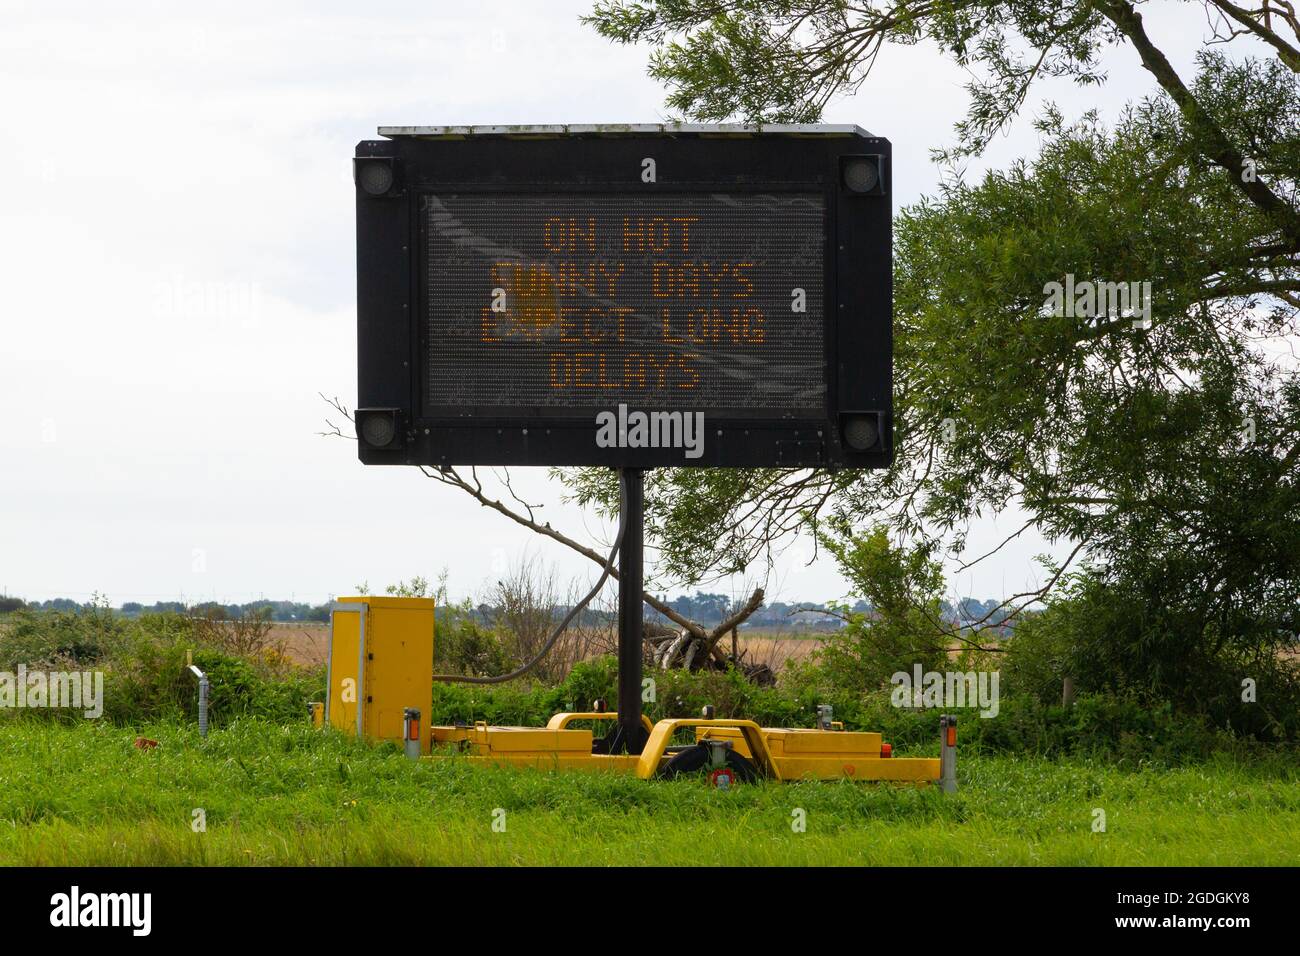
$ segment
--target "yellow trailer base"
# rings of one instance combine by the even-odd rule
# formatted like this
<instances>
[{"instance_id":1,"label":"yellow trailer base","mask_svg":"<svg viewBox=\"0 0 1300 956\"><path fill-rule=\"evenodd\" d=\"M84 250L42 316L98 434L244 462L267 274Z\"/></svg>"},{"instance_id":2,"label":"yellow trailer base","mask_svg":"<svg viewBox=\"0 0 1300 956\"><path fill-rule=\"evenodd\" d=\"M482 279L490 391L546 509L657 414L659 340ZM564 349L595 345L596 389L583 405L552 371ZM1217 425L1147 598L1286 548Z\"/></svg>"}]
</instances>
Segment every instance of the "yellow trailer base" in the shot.
<instances>
[{"instance_id":1,"label":"yellow trailer base","mask_svg":"<svg viewBox=\"0 0 1300 956\"><path fill-rule=\"evenodd\" d=\"M940 780L940 759L882 757L881 734L789 728L762 728L752 721L723 719L666 719L652 726L646 721L649 737L641 755L592 754L593 735L591 729L569 729L574 720L599 721L616 719L616 713L568 713L555 715L545 728L488 726L485 722L463 727L432 727L431 736L434 747L451 745L463 752L460 758L481 763L549 769L635 773L641 780L656 777L665 762L673 737L682 731L694 730L696 740L725 740L735 752L753 762L762 776L783 781L844 779L867 782L901 782L924 784Z\"/></svg>"}]
</instances>

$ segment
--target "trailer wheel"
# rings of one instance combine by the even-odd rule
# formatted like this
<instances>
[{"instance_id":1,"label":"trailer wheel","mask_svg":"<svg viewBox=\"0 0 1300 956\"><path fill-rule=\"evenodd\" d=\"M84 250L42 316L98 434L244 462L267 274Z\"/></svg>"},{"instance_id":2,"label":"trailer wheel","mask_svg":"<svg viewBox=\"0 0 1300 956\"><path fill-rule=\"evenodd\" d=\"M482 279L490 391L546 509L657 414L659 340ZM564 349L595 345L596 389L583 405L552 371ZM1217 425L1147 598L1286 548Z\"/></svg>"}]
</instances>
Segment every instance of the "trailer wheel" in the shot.
<instances>
[{"instance_id":1,"label":"trailer wheel","mask_svg":"<svg viewBox=\"0 0 1300 956\"><path fill-rule=\"evenodd\" d=\"M659 773L664 778L671 779L683 774L702 772L708 768L709 754L707 745L701 743L687 748L672 756L662 767ZM757 781L759 776L756 766L748 759L738 753L728 750L725 757L726 768L732 772L736 782L749 783Z\"/></svg>"}]
</instances>

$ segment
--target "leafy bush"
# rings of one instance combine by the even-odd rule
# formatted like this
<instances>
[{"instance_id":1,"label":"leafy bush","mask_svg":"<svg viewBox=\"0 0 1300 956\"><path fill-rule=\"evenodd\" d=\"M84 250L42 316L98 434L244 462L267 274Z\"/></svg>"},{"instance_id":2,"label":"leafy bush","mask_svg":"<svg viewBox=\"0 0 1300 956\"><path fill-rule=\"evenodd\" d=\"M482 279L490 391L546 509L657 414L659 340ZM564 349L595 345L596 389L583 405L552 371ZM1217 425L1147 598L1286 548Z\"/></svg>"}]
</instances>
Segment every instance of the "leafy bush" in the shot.
<instances>
[{"instance_id":1,"label":"leafy bush","mask_svg":"<svg viewBox=\"0 0 1300 956\"><path fill-rule=\"evenodd\" d=\"M454 673L481 676L491 676L504 673L510 668L511 658L507 644L495 630L484 626L476 620L470 601L466 600L459 605L453 604L442 605L437 609L436 637L434 644L434 666L437 673Z\"/></svg>"},{"instance_id":2,"label":"leafy bush","mask_svg":"<svg viewBox=\"0 0 1300 956\"><path fill-rule=\"evenodd\" d=\"M1043 612L1024 618L1004 647L1004 690L1013 697L1027 696L1046 706L1060 702L1064 677L1071 677L1079 693L1141 703L1146 709L1163 709L1189 720L1245 737L1282 741L1300 738L1300 665L1282 653L1277 641L1262 646L1252 642L1208 641L1206 635L1192 632L1187 622L1158 610L1123 586L1109 584L1093 571L1073 576L1063 596L1051 602ZM1253 684L1254 700L1243 692Z\"/></svg>"},{"instance_id":3,"label":"leafy bush","mask_svg":"<svg viewBox=\"0 0 1300 956\"><path fill-rule=\"evenodd\" d=\"M197 720L197 680L187 669L187 652L191 652L193 663L206 673L210 681L209 718L214 726L220 726L239 716L254 716L281 722L305 719L307 701L324 699L324 674L321 668L302 668L281 663L268 663L264 655L246 659L193 641L190 631L182 625L167 633L154 621L154 627L141 629L130 643L107 664L105 683L105 711L111 720L122 723L180 715ZM147 624L152 616L140 618Z\"/></svg>"},{"instance_id":4,"label":"leafy bush","mask_svg":"<svg viewBox=\"0 0 1300 956\"><path fill-rule=\"evenodd\" d=\"M0 631L0 667L12 671L21 663L29 666L80 665L93 664L110 653L122 643L126 629L124 622L105 606L91 603L84 611L40 611L22 609L15 612Z\"/></svg>"},{"instance_id":5,"label":"leafy bush","mask_svg":"<svg viewBox=\"0 0 1300 956\"><path fill-rule=\"evenodd\" d=\"M238 716L258 716L277 721L305 719L307 700L324 698L323 668L302 668L263 652L243 657L211 645L212 628L195 619L172 613L148 614L126 619L96 605L79 612L21 610L0 633L0 669L12 671L21 663L29 668L93 670L104 674L104 717L119 724L166 718L197 718L197 680L187 669L187 655L210 677L210 719L218 726ZM81 719L80 711L49 709L22 713L59 720Z\"/></svg>"},{"instance_id":6,"label":"leafy bush","mask_svg":"<svg viewBox=\"0 0 1300 956\"><path fill-rule=\"evenodd\" d=\"M258 717L274 722L295 722L306 718L308 700L324 700L324 675L317 670L294 668L279 674L267 674L245 659L212 650L198 650L193 655L194 663L208 675L210 683L210 719L217 725L241 716ZM197 717L197 698L191 683L186 712Z\"/></svg>"},{"instance_id":7,"label":"leafy bush","mask_svg":"<svg viewBox=\"0 0 1300 956\"><path fill-rule=\"evenodd\" d=\"M842 573L850 580L854 593L863 597L872 608L870 614L850 613L842 607L848 625L829 636L823 647L813 657L825 686L847 688L875 688L886 686L894 672L909 671L918 663L925 670L939 669L947 660L947 649L955 634L942 620L941 603L943 584L942 567L923 546L909 549L893 546L884 527L877 527L864 536L821 537L825 546L834 555Z\"/></svg>"}]
</instances>

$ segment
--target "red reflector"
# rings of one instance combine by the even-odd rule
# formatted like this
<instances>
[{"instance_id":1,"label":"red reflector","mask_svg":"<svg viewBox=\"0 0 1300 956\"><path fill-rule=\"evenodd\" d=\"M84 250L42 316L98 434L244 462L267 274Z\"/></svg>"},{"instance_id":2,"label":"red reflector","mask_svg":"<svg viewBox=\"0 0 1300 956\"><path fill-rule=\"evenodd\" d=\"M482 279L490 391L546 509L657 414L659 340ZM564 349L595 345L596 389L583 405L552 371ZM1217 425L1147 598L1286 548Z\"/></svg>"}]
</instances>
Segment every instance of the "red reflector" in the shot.
<instances>
[{"instance_id":1,"label":"red reflector","mask_svg":"<svg viewBox=\"0 0 1300 956\"><path fill-rule=\"evenodd\" d=\"M407 722L408 728L407 739L412 740L418 740L420 735L419 732L419 720L408 720Z\"/></svg>"},{"instance_id":2,"label":"red reflector","mask_svg":"<svg viewBox=\"0 0 1300 956\"><path fill-rule=\"evenodd\" d=\"M880 754L881 758L888 758L892 757L892 745L888 743L882 743Z\"/></svg>"},{"instance_id":3,"label":"red reflector","mask_svg":"<svg viewBox=\"0 0 1300 956\"><path fill-rule=\"evenodd\" d=\"M955 747L957 742L957 734L955 726L948 726L946 733L946 744L950 747Z\"/></svg>"}]
</instances>

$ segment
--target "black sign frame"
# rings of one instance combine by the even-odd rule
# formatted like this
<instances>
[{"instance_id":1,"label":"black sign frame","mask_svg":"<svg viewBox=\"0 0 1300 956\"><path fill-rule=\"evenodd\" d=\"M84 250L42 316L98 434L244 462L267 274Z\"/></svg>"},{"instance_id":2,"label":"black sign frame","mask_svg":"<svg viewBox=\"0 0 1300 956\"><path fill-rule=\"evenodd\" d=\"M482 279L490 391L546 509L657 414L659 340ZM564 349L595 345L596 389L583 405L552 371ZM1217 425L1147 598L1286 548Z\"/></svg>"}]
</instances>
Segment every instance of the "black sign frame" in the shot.
<instances>
[{"instance_id":1,"label":"black sign frame","mask_svg":"<svg viewBox=\"0 0 1300 956\"><path fill-rule=\"evenodd\" d=\"M380 130L388 139L362 141L356 148L358 343L358 457L366 464L466 465L788 467L886 467L892 460L892 263L891 146L855 127L806 126L765 128L665 126L661 127L469 128L415 128ZM653 193L817 193L824 197L825 227L822 298L826 404L817 415L794 409L705 414L702 453L689 459L680 447L599 447L595 418L556 413L555 407L535 406L490 415L468 405L454 414L426 414L424 389L430 345L425 316L425 242L422 197L431 193ZM645 158L654 158L654 183L643 182ZM653 411L653 403L628 400L629 411Z\"/></svg>"}]
</instances>

